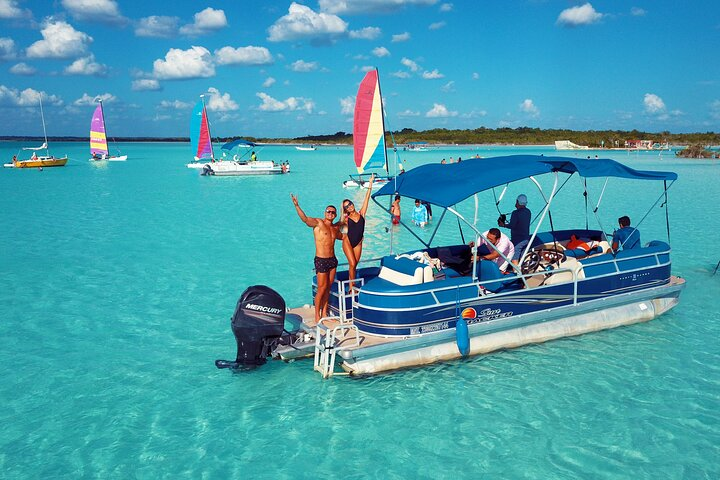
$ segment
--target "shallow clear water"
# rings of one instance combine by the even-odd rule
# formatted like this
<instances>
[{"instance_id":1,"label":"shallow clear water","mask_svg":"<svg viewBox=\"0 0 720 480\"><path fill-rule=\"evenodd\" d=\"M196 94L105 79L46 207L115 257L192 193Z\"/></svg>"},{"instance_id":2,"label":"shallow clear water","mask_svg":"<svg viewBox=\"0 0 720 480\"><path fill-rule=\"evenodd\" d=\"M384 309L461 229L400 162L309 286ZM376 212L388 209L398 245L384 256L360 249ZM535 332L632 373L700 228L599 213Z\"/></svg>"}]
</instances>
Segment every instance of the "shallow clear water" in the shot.
<instances>
[{"instance_id":1,"label":"shallow clear water","mask_svg":"<svg viewBox=\"0 0 720 480\"><path fill-rule=\"evenodd\" d=\"M675 170L681 177L669 192L674 273L688 279L679 307L651 322L435 366L362 379L337 378L322 380L307 360L286 364L276 360L249 374L234 374L214 368L216 358L235 358L235 343L228 323L239 295L248 285L267 284L281 293L290 307L309 303L313 247L311 230L297 219L288 194L294 192L308 215L319 217L327 204L339 205L345 195L361 203L363 192L344 190L340 185L352 168L349 148L323 147L314 152L300 152L290 147L265 147L259 159L291 160L292 174L265 178L205 178L185 168L189 147L182 144L121 144L127 163L90 164L85 144L54 144L54 153L71 155L67 168L0 171L0 279L0 406L0 478L335 478L718 478L720 474L720 350L718 316L720 275L710 276L720 257L715 245L720 222L716 207L719 162L681 160L669 155L616 153L608 155L636 168ZM660 184L611 180L600 209L600 220L609 232L620 215L629 214L635 224L661 193ZM405 153L406 168L445 157L523 153L555 154L550 148L479 147ZM552 215L556 228L584 225L585 208L577 178L563 189ZM387 253L386 216L371 204L364 258ZM665 210L656 206L640 228L643 242L665 238ZM529 182L508 189L500 210L510 212L516 195L526 192L537 214L540 197ZM479 225L491 227L497 217L492 194L481 195ZM398 228L392 231L395 250L414 248L413 237ZM438 233L441 241L459 241L457 224L449 224ZM7 162L20 145L0 142L0 158ZM472 200L460 208L472 219ZM409 215L410 198L401 207Z\"/></svg>"}]
</instances>

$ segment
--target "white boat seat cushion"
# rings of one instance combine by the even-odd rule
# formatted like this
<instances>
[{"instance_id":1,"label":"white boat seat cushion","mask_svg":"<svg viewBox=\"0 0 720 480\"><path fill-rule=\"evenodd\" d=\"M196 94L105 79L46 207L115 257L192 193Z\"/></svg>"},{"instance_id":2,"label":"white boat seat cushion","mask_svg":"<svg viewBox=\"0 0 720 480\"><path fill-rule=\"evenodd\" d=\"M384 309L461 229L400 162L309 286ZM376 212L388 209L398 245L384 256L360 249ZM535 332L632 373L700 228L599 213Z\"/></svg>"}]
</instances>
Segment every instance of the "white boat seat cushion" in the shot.
<instances>
[{"instance_id":1,"label":"white boat seat cushion","mask_svg":"<svg viewBox=\"0 0 720 480\"><path fill-rule=\"evenodd\" d=\"M401 258L385 257L380 271L378 276L383 279L392 283L402 286L417 285L430 282L434 280L433 270L431 266L406 258Z\"/></svg>"}]
</instances>

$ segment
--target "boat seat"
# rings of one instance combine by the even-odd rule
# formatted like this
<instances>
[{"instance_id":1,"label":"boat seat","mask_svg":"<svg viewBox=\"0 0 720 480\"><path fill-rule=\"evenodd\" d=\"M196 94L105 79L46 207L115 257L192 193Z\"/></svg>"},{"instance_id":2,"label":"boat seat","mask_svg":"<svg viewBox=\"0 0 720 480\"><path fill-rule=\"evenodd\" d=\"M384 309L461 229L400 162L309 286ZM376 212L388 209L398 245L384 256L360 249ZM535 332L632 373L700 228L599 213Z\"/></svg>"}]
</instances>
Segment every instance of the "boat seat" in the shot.
<instances>
[{"instance_id":1,"label":"boat seat","mask_svg":"<svg viewBox=\"0 0 720 480\"><path fill-rule=\"evenodd\" d=\"M382 265L378 277L392 283L402 286L417 285L434 281L433 269L428 265L406 258L396 258L393 256L387 256L382 259L381 263Z\"/></svg>"},{"instance_id":2,"label":"boat seat","mask_svg":"<svg viewBox=\"0 0 720 480\"><path fill-rule=\"evenodd\" d=\"M495 293L517 287L521 284L520 280L512 276L507 280L501 280L507 276L503 274L496 263L489 260L481 260L477 262L476 269L478 281L482 283L486 290Z\"/></svg>"},{"instance_id":3,"label":"boat seat","mask_svg":"<svg viewBox=\"0 0 720 480\"><path fill-rule=\"evenodd\" d=\"M564 283L573 281L573 272L580 266L577 276L578 280L585 278L583 267L581 263L575 258L568 256L565 261L561 262L558 266L558 269L568 269L570 270L556 273L551 273L543 283L545 285ZM569 251L565 251L566 255Z\"/></svg>"}]
</instances>

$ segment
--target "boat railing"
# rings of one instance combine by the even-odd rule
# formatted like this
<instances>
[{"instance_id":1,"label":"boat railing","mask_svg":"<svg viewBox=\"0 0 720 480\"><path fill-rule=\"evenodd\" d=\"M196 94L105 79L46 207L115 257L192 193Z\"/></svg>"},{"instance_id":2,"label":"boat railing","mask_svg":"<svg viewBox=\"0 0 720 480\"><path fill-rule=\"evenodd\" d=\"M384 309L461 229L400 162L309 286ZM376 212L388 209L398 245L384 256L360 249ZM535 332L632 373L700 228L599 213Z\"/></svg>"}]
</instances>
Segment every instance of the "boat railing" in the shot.
<instances>
[{"instance_id":1,"label":"boat railing","mask_svg":"<svg viewBox=\"0 0 720 480\"><path fill-rule=\"evenodd\" d=\"M341 323L348 323L352 321L352 307L348 313L347 307L347 298L350 297L352 306L353 306L357 303L358 288L361 288L365 282L365 277L358 277L352 280L346 280L337 282L338 309L339 313L339 318Z\"/></svg>"},{"instance_id":2,"label":"boat railing","mask_svg":"<svg viewBox=\"0 0 720 480\"><path fill-rule=\"evenodd\" d=\"M477 280L473 282L436 287L430 282L427 289L414 290L410 292L370 292L374 296L415 296L431 294L437 305L441 304L435 293L445 291L453 291L458 289L475 287L480 292L488 290L484 286L502 283L508 283L515 280L525 280L542 275L549 277L566 272L571 273L573 277L567 283L573 282L573 304L577 304L577 283L587 277L580 278L580 273L585 267L609 264L613 264L614 272L590 277L594 279L615 275L619 273L631 273L670 264L670 262L664 262L659 258L670 253L670 249L657 252L648 252L640 255L619 259L613 256L606 260L595 262L590 265L584 265L579 261L577 265L570 267L563 267L545 271L543 270L525 274L508 275L498 279L490 280ZM651 257L655 260L654 265L646 265L636 268L624 270L620 269L618 262L628 260L638 259ZM503 296L512 294L513 290L495 293L486 293L492 295ZM550 286L543 281L540 285L531 287L533 289Z\"/></svg>"},{"instance_id":3,"label":"boat railing","mask_svg":"<svg viewBox=\"0 0 720 480\"><path fill-rule=\"evenodd\" d=\"M336 375L350 375L345 372L335 372L335 363L337 351L336 344L340 335L347 339L349 333L354 336L355 347L360 346L360 337L358 327L351 323L343 323L341 317L324 317L318 323L316 327L314 361L314 370L320 372L324 379Z\"/></svg>"}]
</instances>

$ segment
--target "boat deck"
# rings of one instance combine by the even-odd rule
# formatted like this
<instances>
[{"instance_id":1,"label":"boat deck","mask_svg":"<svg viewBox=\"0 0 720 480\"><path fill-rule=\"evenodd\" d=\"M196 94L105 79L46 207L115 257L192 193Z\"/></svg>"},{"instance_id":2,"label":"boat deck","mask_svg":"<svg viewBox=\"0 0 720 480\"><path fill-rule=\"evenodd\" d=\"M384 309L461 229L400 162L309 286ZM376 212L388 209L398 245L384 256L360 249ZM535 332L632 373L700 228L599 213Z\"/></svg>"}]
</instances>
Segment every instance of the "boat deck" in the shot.
<instances>
[{"instance_id":1,"label":"boat deck","mask_svg":"<svg viewBox=\"0 0 720 480\"><path fill-rule=\"evenodd\" d=\"M307 306L293 308L289 309L287 319L301 329L309 333L315 334L316 328L314 306ZM370 335L363 332L359 332L359 347L366 347L403 341L407 337L386 337L374 335ZM357 348L354 344L356 337L353 329L346 329L337 333L338 342L337 347L343 346L347 347L351 346ZM324 326L330 329L343 325L340 321L339 317L328 317L322 320ZM351 325L353 322L345 322L344 325Z\"/></svg>"}]
</instances>

